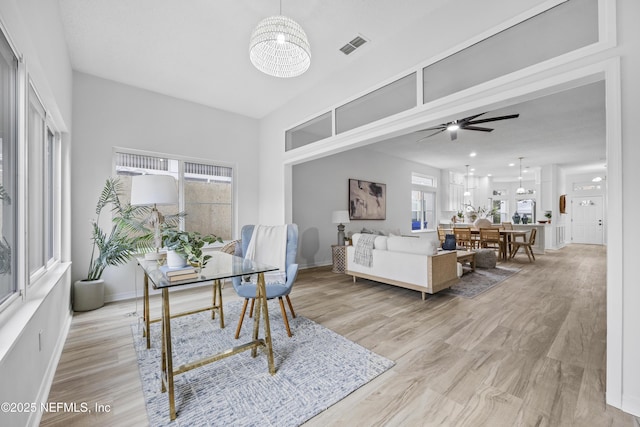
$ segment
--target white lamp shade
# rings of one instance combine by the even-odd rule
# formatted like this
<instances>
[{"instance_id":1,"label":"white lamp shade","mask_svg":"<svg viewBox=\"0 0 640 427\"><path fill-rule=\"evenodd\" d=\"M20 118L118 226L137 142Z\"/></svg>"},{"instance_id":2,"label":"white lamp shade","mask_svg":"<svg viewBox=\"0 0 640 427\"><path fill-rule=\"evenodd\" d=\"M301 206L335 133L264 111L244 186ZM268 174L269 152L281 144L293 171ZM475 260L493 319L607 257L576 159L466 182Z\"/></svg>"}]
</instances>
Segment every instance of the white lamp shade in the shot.
<instances>
[{"instance_id":1,"label":"white lamp shade","mask_svg":"<svg viewBox=\"0 0 640 427\"><path fill-rule=\"evenodd\" d=\"M349 212L346 210L342 210L338 211L333 211L332 214L332 223L337 224L345 224L350 222L349 216Z\"/></svg>"},{"instance_id":2,"label":"white lamp shade","mask_svg":"<svg viewBox=\"0 0 640 427\"><path fill-rule=\"evenodd\" d=\"M178 197L176 181L172 176L166 175L139 175L132 177L131 200L131 205L170 205L178 203Z\"/></svg>"}]
</instances>

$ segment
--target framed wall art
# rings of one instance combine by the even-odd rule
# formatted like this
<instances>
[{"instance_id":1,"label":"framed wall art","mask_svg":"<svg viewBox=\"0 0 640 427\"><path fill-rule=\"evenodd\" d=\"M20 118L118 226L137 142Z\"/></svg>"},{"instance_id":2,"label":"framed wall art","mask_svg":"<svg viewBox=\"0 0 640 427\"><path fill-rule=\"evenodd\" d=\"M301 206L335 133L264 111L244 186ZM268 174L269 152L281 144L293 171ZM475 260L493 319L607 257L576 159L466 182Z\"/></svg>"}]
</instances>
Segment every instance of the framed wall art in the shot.
<instances>
[{"instance_id":1,"label":"framed wall art","mask_svg":"<svg viewBox=\"0 0 640 427\"><path fill-rule=\"evenodd\" d=\"M355 179L349 179L349 212L350 220L382 220L386 219L386 184L377 183Z\"/></svg>"}]
</instances>

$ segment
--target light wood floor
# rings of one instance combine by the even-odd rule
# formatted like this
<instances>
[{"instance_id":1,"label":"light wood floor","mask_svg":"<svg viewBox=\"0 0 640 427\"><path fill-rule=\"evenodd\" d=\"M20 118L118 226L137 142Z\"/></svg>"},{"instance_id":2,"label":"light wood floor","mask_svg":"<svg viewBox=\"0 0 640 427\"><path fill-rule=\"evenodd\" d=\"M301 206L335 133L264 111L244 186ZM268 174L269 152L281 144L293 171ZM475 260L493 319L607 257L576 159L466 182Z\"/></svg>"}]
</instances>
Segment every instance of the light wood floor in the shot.
<instances>
[{"instance_id":1,"label":"light wood floor","mask_svg":"<svg viewBox=\"0 0 640 427\"><path fill-rule=\"evenodd\" d=\"M605 300L605 248L599 246L573 245L537 258L536 264L529 264L525 256L503 265L522 267L521 272L476 299L466 299L438 294L422 301L418 292L362 280L353 285L350 276L331 273L330 268L307 269L300 273L291 296L296 313L311 319L397 363L393 368L308 422L307 426L403 426L426 425L461 426L634 426L633 417L605 404L605 367L606 325ZM107 304L99 310L75 315L49 397L49 402L86 402L112 406L110 413L94 414L49 413L43 417L42 426L143 426L148 424L129 326L134 320L129 314L142 306L134 301ZM185 290L172 297L172 306L195 307L202 298L209 298L210 290ZM225 301L237 298L230 285L223 290ZM234 327L236 319L226 319L229 326ZM156 297L153 303L158 313L159 302Z\"/></svg>"}]
</instances>

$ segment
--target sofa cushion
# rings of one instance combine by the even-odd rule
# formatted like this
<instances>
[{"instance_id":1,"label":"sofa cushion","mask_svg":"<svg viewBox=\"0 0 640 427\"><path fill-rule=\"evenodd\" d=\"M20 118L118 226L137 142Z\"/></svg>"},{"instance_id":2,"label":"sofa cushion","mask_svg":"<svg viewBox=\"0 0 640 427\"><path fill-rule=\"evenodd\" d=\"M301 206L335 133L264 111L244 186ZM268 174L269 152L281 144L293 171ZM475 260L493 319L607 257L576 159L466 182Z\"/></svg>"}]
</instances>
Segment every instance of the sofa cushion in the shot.
<instances>
[{"instance_id":1,"label":"sofa cushion","mask_svg":"<svg viewBox=\"0 0 640 427\"><path fill-rule=\"evenodd\" d=\"M387 251L387 239L389 239L385 236L379 236L375 238L374 243L374 249L383 250ZM354 246L356 246L359 239L362 234L363 233L356 233L352 235L352 242Z\"/></svg>"},{"instance_id":2,"label":"sofa cushion","mask_svg":"<svg viewBox=\"0 0 640 427\"><path fill-rule=\"evenodd\" d=\"M381 250L388 250L388 242L387 244L388 237L384 236L377 236L374 242L374 249Z\"/></svg>"},{"instance_id":3,"label":"sofa cushion","mask_svg":"<svg viewBox=\"0 0 640 427\"><path fill-rule=\"evenodd\" d=\"M433 246L430 240L431 239L412 237L392 236L387 239L387 247L389 251L402 252L429 255L433 255Z\"/></svg>"}]
</instances>

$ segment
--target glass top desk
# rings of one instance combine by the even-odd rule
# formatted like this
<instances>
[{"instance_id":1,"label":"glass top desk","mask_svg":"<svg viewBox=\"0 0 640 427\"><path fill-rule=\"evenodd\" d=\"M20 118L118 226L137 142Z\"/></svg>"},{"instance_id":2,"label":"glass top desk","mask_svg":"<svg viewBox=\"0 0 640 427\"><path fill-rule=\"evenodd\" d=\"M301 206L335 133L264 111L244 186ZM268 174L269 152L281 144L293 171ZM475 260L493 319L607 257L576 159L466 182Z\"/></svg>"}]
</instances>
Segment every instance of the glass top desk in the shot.
<instances>
[{"instance_id":1,"label":"glass top desk","mask_svg":"<svg viewBox=\"0 0 640 427\"><path fill-rule=\"evenodd\" d=\"M247 350L251 349L253 358L257 355L257 348L264 346L267 354L269 371L273 376L275 372L264 276L265 272L278 270L278 268L221 252L215 252L205 267L199 273L198 278L188 280L172 282L168 281L160 270L156 260L146 260L142 257L138 257L137 262L145 272L145 310L146 336L149 341L148 290L149 281L154 288L162 291L162 314L161 318L162 330L162 392L168 391L170 417L173 421L176 417L176 413L174 393L174 376ZM218 293L220 289L220 280L240 276L252 275L257 273L257 303L254 318L254 327L251 341L202 359L184 364L174 371L171 336L169 289L201 282L214 281L214 307L215 303L216 288ZM262 310L264 314L264 338L259 338L259 327ZM222 315L221 309L221 327L224 327ZM220 294L220 310L222 305Z\"/></svg>"}]
</instances>

